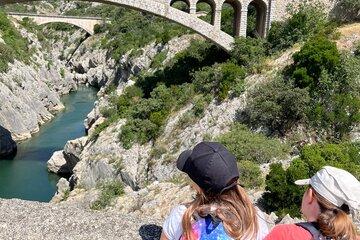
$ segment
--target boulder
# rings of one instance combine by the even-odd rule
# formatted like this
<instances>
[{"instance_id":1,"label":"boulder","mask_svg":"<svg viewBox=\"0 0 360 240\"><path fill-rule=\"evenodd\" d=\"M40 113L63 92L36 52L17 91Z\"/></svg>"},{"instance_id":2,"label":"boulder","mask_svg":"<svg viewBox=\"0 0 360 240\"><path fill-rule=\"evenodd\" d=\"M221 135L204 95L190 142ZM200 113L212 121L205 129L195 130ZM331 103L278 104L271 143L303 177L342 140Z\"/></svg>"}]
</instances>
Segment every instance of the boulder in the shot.
<instances>
[{"instance_id":1,"label":"boulder","mask_svg":"<svg viewBox=\"0 0 360 240\"><path fill-rule=\"evenodd\" d=\"M58 174L68 174L70 173L70 169L67 167L67 163L64 156L63 151L57 151L53 153L52 157L48 160L47 165L48 171L51 172Z\"/></svg>"},{"instance_id":2,"label":"boulder","mask_svg":"<svg viewBox=\"0 0 360 240\"><path fill-rule=\"evenodd\" d=\"M80 157L80 155L84 147L87 142L88 137L83 137L72 140L71 140L66 143L64 149L63 154L66 161L67 166L70 170L72 173L72 170L79 161Z\"/></svg>"},{"instance_id":3,"label":"boulder","mask_svg":"<svg viewBox=\"0 0 360 240\"><path fill-rule=\"evenodd\" d=\"M51 202L56 203L58 203L64 200L69 196L70 190L69 182L64 178L61 178L58 182L56 186L57 186L57 191L53 198L52 198Z\"/></svg>"},{"instance_id":4,"label":"boulder","mask_svg":"<svg viewBox=\"0 0 360 240\"><path fill-rule=\"evenodd\" d=\"M17 147L17 146L16 142L12 139L11 134L8 130L1 126L0 127L0 159L3 158L7 157L12 156L16 153Z\"/></svg>"}]
</instances>

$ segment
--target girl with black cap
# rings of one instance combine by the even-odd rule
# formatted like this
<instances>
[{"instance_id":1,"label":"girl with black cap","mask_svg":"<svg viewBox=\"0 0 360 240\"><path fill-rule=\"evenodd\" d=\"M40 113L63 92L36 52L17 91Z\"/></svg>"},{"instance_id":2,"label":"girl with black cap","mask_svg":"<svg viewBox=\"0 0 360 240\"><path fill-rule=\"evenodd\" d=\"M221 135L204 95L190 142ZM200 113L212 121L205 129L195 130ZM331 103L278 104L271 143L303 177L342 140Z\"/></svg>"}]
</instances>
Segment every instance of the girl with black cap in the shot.
<instances>
[{"instance_id":1,"label":"girl with black cap","mask_svg":"<svg viewBox=\"0 0 360 240\"><path fill-rule=\"evenodd\" d=\"M320 170L310 179L299 180L294 183L298 185L309 185L309 187L303 196L301 208L302 213L307 222L295 224L285 224L276 226L264 240L356 240L360 239L357 235L356 229L349 214L351 210L360 210L360 182L352 175L347 171L333 167L325 166Z\"/></svg>"},{"instance_id":2,"label":"girl with black cap","mask_svg":"<svg viewBox=\"0 0 360 240\"><path fill-rule=\"evenodd\" d=\"M188 204L178 206L172 210L170 214L164 222L161 240L182 240L231 239L248 240L263 239L268 232L268 229L264 217L254 206L243 188L237 182L239 175L235 156L230 153L225 147L218 143L212 142L202 142L195 146L193 150L188 150L181 153L177 161L177 168L187 174L194 183L194 188L198 191L194 200Z\"/></svg>"}]
</instances>

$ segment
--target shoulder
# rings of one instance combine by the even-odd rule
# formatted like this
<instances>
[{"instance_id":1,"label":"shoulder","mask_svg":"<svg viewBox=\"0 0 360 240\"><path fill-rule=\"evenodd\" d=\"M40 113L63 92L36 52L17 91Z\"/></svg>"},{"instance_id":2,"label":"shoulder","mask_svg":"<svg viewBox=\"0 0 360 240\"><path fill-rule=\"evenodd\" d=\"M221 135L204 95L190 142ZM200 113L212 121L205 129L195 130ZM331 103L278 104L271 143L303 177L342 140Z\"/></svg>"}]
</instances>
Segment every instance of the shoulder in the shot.
<instances>
[{"instance_id":1,"label":"shoulder","mask_svg":"<svg viewBox=\"0 0 360 240\"><path fill-rule=\"evenodd\" d=\"M174 239L179 239L182 234L182 218L186 210L186 206L182 205L178 205L172 209L170 213L166 219L163 225L163 231L167 238L171 240Z\"/></svg>"},{"instance_id":2,"label":"shoulder","mask_svg":"<svg viewBox=\"0 0 360 240\"><path fill-rule=\"evenodd\" d=\"M264 240L299 240L297 239L306 240L310 240L312 239L312 235L306 230L294 224L282 224L274 227Z\"/></svg>"},{"instance_id":3,"label":"shoulder","mask_svg":"<svg viewBox=\"0 0 360 240\"><path fill-rule=\"evenodd\" d=\"M257 212L258 226L257 240L258 239L264 239L264 238L269 232L268 225L266 219L266 218L263 212L256 207L255 208Z\"/></svg>"}]
</instances>

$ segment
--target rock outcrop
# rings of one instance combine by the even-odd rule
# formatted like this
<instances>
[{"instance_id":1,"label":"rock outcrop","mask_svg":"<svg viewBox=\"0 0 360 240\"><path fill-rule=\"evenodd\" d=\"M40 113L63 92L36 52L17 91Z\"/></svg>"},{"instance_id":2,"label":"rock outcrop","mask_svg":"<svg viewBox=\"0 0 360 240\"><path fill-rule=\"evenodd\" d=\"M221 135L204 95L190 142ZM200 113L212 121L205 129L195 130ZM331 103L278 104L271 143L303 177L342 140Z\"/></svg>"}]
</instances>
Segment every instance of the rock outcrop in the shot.
<instances>
[{"instance_id":1,"label":"rock outcrop","mask_svg":"<svg viewBox=\"0 0 360 240\"><path fill-rule=\"evenodd\" d=\"M76 84L71 75L65 68L65 62L59 60L56 54L52 55L57 51L52 51L42 44L34 33L30 32L23 28L18 24L16 24L22 36L28 40L29 46L34 52L28 65L22 62L16 60L8 66L10 70L4 73L0 73L0 125L10 131L14 140L22 140L31 137L31 135L39 130L39 126L53 118L54 114L64 108L60 100L60 96L76 89Z\"/></svg>"},{"instance_id":2,"label":"rock outcrop","mask_svg":"<svg viewBox=\"0 0 360 240\"><path fill-rule=\"evenodd\" d=\"M11 156L15 154L17 149L17 145L15 141L12 139L11 134L9 131L1 126L0 127L0 159L3 158Z\"/></svg>"}]
</instances>

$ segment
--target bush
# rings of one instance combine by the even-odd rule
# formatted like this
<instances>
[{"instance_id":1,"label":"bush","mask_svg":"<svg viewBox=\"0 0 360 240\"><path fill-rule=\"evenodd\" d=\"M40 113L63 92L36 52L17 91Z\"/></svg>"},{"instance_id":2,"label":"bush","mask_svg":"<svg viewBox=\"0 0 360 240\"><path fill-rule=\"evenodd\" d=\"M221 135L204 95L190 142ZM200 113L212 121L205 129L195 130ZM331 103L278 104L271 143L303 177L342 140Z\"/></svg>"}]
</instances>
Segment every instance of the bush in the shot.
<instances>
[{"instance_id":1,"label":"bush","mask_svg":"<svg viewBox=\"0 0 360 240\"><path fill-rule=\"evenodd\" d=\"M236 38L234 43L232 47L231 56L234 62L249 69L250 73L255 70L262 64L266 54L266 41L260 38L251 38L239 37L241 38Z\"/></svg>"},{"instance_id":2,"label":"bush","mask_svg":"<svg viewBox=\"0 0 360 240\"><path fill-rule=\"evenodd\" d=\"M310 101L310 98L307 90L293 87L291 83L286 83L282 78L277 78L272 81L266 83L259 86L249 93L249 101L245 110L244 109L245 121L251 126L257 128L266 127L270 134L271 135L279 135L283 136L295 125L306 122L306 108Z\"/></svg>"},{"instance_id":3,"label":"bush","mask_svg":"<svg viewBox=\"0 0 360 240\"><path fill-rule=\"evenodd\" d=\"M318 81L323 71L327 71L329 74L333 74L339 65L340 63L340 54L337 48L335 43L329 40L323 35L319 35L312 38L301 48L301 50L293 55L294 62L293 67L293 71L292 75L295 81L295 86L302 88L308 87L313 88L317 88L319 83Z\"/></svg>"},{"instance_id":4,"label":"bush","mask_svg":"<svg viewBox=\"0 0 360 240\"><path fill-rule=\"evenodd\" d=\"M204 94L211 94L217 96L219 100L223 100L228 97L229 92L233 86L243 85L243 81L245 77L246 73L245 69L231 62L220 64L216 64L210 67L209 66L205 67L200 70L193 73L193 81L195 90Z\"/></svg>"},{"instance_id":5,"label":"bush","mask_svg":"<svg viewBox=\"0 0 360 240\"><path fill-rule=\"evenodd\" d=\"M302 195L305 189L295 185L294 181L298 179L310 178L313 175L324 166L328 165L344 169L352 173L356 178L360 178L360 143L342 143L340 144L319 144L306 146L301 150L300 157L292 162L289 168L285 171L280 164L275 164L271 165L270 172L266 179L266 188L267 192L264 194L263 201L268 211L275 211L282 216L289 212L293 216L299 216L300 214L299 208L301 204Z\"/></svg>"},{"instance_id":6,"label":"bush","mask_svg":"<svg viewBox=\"0 0 360 240\"><path fill-rule=\"evenodd\" d=\"M8 69L8 63L13 63L14 61L14 54L15 56L13 49L6 45L2 43L0 43L0 72L6 72Z\"/></svg>"},{"instance_id":7,"label":"bush","mask_svg":"<svg viewBox=\"0 0 360 240\"><path fill-rule=\"evenodd\" d=\"M112 180L111 182L110 180L101 184L100 187L101 192L97 200L91 204L90 208L93 210L100 210L105 208L111 203L113 199L123 194L124 194L123 185L120 181L116 180Z\"/></svg>"},{"instance_id":8,"label":"bush","mask_svg":"<svg viewBox=\"0 0 360 240\"><path fill-rule=\"evenodd\" d=\"M4 72L8 70L8 63L12 62L16 59L25 63L29 63L31 55L33 54L33 50L28 48L28 43L26 39L22 37L15 27L7 17L6 13L0 10L0 34L5 43L6 44L0 43L0 71Z\"/></svg>"},{"instance_id":9,"label":"bush","mask_svg":"<svg viewBox=\"0 0 360 240\"><path fill-rule=\"evenodd\" d=\"M192 81L191 73L197 71L205 66L210 66L217 62L220 63L226 61L228 58L228 54L218 47L208 42L202 41L193 41L191 45L184 51L178 53L164 69L161 69L152 74L141 75L137 78L136 85L144 91L145 97L149 97L151 91L158 85L162 83L169 87L173 85L180 85L186 83L188 83Z\"/></svg>"},{"instance_id":10,"label":"bush","mask_svg":"<svg viewBox=\"0 0 360 240\"><path fill-rule=\"evenodd\" d=\"M162 66L165 59L166 59L168 51L163 51L161 52L156 55L155 56L152 62L150 67L153 68L158 68Z\"/></svg>"},{"instance_id":11,"label":"bush","mask_svg":"<svg viewBox=\"0 0 360 240\"><path fill-rule=\"evenodd\" d=\"M262 186L264 184L264 180L261 173L259 165L253 162L245 160L241 160L238 164L240 176L239 178L240 184L244 187L248 189L258 188Z\"/></svg>"},{"instance_id":12,"label":"bush","mask_svg":"<svg viewBox=\"0 0 360 240\"><path fill-rule=\"evenodd\" d=\"M106 24L102 31L107 32L106 39L102 43L102 47L111 50L112 56L115 60L119 60L125 53L131 49L139 49L152 42L155 41L163 43L176 36L192 32L177 24L169 22L156 16L149 14L117 7L116 9L110 10L108 14L104 14L111 20L111 23Z\"/></svg>"},{"instance_id":13,"label":"bush","mask_svg":"<svg viewBox=\"0 0 360 240\"><path fill-rule=\"evenodd\" d=\"M119 139L122 143L124 148L126 149L130 149L132 145L136 142L141 144L145 144L147 142L151 140L153 140L158 136L159 130L159 126L147 119L141 120L143 119L131 119L121 128L121 132L119 135Z\"/></svg>"},{"instance_id":14,"label":"bush","mask_svg":"<svg viewBox=\"0 0 360 240\"><path fill-rule=\"evenodd\" d=\"M328 23L327 18L322 6L317 3L310 4L304 1L298 6L292 5L289 9L289 13L291 17L286 20L282 22L273 22L267 38L270 44L271 51L276 51L288 48L297 42L304 41L309 37L315 34L322 32L326 32Z\"/></svg>"},{"instance_id":15,"label":"bush","mask_svg":"<svg viewBox=\"0 0 360 240\"><path fill-rule=\"evenodd\" d=\"M286 157L289 153L290 149L286 144L282 144L279 140L275 139L269 138L259 133L253 133L242 124L236 123L231 127L230 132L226 133L219 137L218 136L218 141L222 143L227 149L235 155L238 161L245 160L251 161L260 164L269 162L275 158L278 159L282 159Z\"/></svg>"},{"instance_id":16,"label":"bush","mask_svg":"<svg viewBox=\"0 0 360 240\"><path fill-rule=\"evenodd\" d=\"M329 140L340 140L347 137L352 127L360 122L360 117L359 113L360 109L359 87L360 75L358 68L360 61L355 57L348 54L340 55L336 47L335 43L331 42L324 37L320 36L309 40L298 53L294 55L294 64L291 69L295 84L298 88L307 88L311 97L311 101L307 108L307 116L310 126L316 128L319 136L327 138Z\"/></svg>"}]
</instances>

